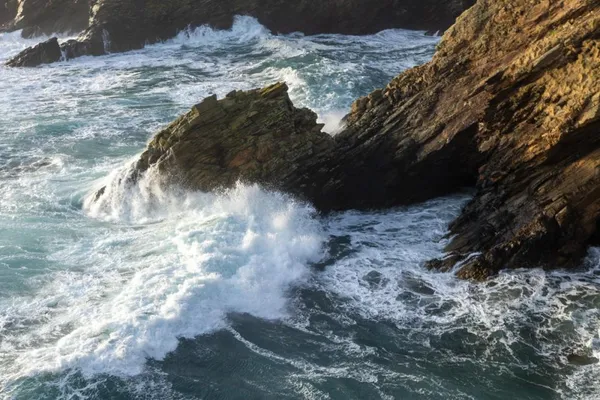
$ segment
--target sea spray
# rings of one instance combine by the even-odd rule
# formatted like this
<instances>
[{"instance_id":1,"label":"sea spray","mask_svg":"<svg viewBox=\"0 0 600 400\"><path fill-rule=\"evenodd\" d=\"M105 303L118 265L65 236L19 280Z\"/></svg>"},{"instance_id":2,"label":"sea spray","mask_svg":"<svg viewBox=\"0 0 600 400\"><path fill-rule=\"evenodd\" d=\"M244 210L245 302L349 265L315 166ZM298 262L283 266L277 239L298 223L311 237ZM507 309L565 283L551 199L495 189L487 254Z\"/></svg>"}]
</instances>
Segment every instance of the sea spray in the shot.
<instances>
[{"instance_id":1,"label":"sea spray","mask_svg":"<svg viewBox=\"0 0 600 400\"><path fill-rule=\"evenodd\" d=\"M217 30L205 25L194 28L189 27L181 32L174 38L166 41L166 45L179 45L193 47L212 47L221 48L225 45L230 46L246 46L250 43L257 43L261 40L267 40L273 36L270 31L263 26L254 18L246 16L236 16L232 28L228 30Z\"/></svg>"},{"instance_id":2,"label":"sea spray","mask_svg":"<svg viewBox=\"0 0 600 400\"><path fill-rule=\"evenodd\" d=\"M251 314L266 319L280 318L287 315L289 304L286 292L293 285L302 284L310 274L309 264L322 258L325 237L311 207L282 194L265 191L257 186L240 185L220 194L192 193L179 190L165 190L152 183L152 173L134 185L120 185L124 168L111 175L104 196L111 198L96 209L92 200L86 200L85 209L90 216L122 226L121 232L97 241L88 249L85 244L69 250L73 262L82 257L90 257L93 265L80 272L59 272L49 277L33 298L13 298L13 318L28 315L36 329L30 333L16 337L8 333L4 340L4 349L21 349L4 378L11 380L43 372L76 369L88 377L98 374L129 376L141 374L148 358L159 360L176 348L179 338L192 338L227 326L227 314L231 312ZM51 319L33 317L51 314Z\"/></svg>"},{"instance_id":3,"label":"sea spray","mask_svg":"<svg viewBox=\"0 0 600 400\"><path fill-rule=\"evenodd\" d=\"M323 131L328 133L334 135L338 133L343 129L344 125L343 119L346 114L346 111L335 110L328 113L322 115L317 122L324 124Z\"/></svg>"}]
</instances>

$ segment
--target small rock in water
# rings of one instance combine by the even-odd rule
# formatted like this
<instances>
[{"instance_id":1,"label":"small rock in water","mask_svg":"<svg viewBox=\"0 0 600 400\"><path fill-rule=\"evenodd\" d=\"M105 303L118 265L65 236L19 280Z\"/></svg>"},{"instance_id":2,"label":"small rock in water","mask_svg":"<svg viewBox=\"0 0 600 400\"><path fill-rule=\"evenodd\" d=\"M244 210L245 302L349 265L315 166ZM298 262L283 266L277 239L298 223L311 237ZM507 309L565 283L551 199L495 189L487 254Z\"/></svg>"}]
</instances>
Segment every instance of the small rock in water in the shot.
<instances>
[{"instance_id":1,"label":"small rock in water","mask_svg":"<svg viewBox=\"0 0 600 400\"><path fill-rule=\"evenodd\" d=\"M371 287L379 286L381 285L383 276L380 272L373 270L366 274L363 278L369 285Z\"/></svg>"},{"instance_id":2,"label":"small rock in water","mask_svg":"<svg viewBox=\"0 0 600 400\"><path fill-rule=\"evenodd\" d=\"M580 354L572 353L574 354L569 355L567 358L570 364L582 366L597 364L600 360L598 358L591 356Z\"/></svg>"},{"instance_id":3,"label":"small rock in water","mask_svg":"<svg viewBox=\"0 0 600 400\"><path fill-rule=\"evenodd\" d=\"M5 65L12 67L30 67L37 66L41 64L52 63L60 60L62 56L61 50L57 38L54 37L33 47L27 49L14 58L8 61Z\"/></svg>"}]
</instances>

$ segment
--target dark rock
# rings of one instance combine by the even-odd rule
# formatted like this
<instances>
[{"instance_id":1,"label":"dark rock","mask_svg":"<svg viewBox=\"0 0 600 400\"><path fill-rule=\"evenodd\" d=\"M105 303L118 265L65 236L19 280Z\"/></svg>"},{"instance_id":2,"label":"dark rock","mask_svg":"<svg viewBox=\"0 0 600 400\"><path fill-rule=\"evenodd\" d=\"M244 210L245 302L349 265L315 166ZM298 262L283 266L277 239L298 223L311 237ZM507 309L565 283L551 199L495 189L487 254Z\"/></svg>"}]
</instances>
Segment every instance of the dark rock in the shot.
<instances>
[{"instance_id":1,"label":"dark rock","mask_svg":"<svg viewBox=\"0 0 600 400\"><path fill-rule=\"evenodd\" d=\"M368 0L333 0L325 1L303 0L293 1L271 0L173 0L169 1L157 0L97 0L91 10L90 24L77 40L84 43L74 55L96 55L108 52L120 52L141 48L147 44L171 38L184 29L206 24L218 29L227 29L231 27L236 15L247 15L255 17L269 29L276 33L302 32L306 34L328 33L367 34L390 28L427 29L434 31L442 31L450 26L461 12L473 4L475 0L382 0L375 2ZM83 0L61 0L78 4ZM27 25L35 29L39 24L31 22ZM33 2L49 2L49 0L23 0ZM91 50L87 54L81 50ZM95 45L103 42L103 46Z\"/></svg>"},{"instance_id":2,"label":"dark rock","mask_svg":"<svg viewBox=\"0 0 600 400\"><path fill-rule=\"evenodd\" d=\"M7 66L16 67L31 67L41 65L41 64L52 63L60 60L62 56L61 50L57 38L52 38L47 41L30 48L19 54L19 56L12 59L7 63Z\"/></svg>"},{"instance_id":3,"label":"dark rock","mask_svg":"<svg viewBox=\"0 0 600 400\"><path fill-rule=\"evenodd\" d=\"M433 270L437 270L443 272L449 272L454 268L456 264L463 260L465 257L461 255L455 254L450 253L441 259L436 259L428 261L425 265L427 269Z\"/></svg>"},{"instance_id":4,"label":"dark rock","mask_svg":"<svg viewBox=\"0 0 600 400\"><path fill-rule=\"evenodd\" d=\"M334 141L328 134L320 132L323 125L317 123L317 114L307 109L296 109L288 97L286 84L276 84L259 90L233 92L220 101L214 96L207 98L156 135L140 158L128 181L134 181L151 168L155 169L165 180L195 190L207 191L231 187L238 181L276 187L309 199L315 198L319 188L311 178L318 172L321 162L333 148ZM96 199L100 198L104 192L98 192Z\"/></svg>"},{"instance_id":5,"label":"dark rock","mask_svg":"<svg viewBox=\"0 0 600 400\"><path fill-rule=\"evenodd\" d=\"M16 0L0 0L0 31L7 30L16 16L18 8L18 4Z\"/></svg>"},{"instance_id":6,"label":"dark rock","mask_svg":"<svg viewBox=\"0 0 600 400\"><path fill-rule=\"evenodd\" d=\"M0 0L0 24L4 28L1 30L17 30L22 29L22 37L32 37L42 35L49 35L55 33L77 33L85 30L88 26L90 11L89 0Z\"/></svg>"},{"instance_id":7,"label":"dark rock","mask_svg":"<svg viewBox=\"0 0 600 400\"><path fill-rule=\"evenodd\" d=\"M475 256L468 259L464 262L460 264L460 268L457 273L457 276L462 279L476 281L484 281L496 272L493 266L488 263L485 258L479 256Z\"/></svg>"},{"instance_id":8,"label":"dark rock","mask_svg":"<svg viewBox=\"0 0 600 400\"><path fill-rule=\"evenodd\" d=\"M95 41L91 39L83 40L72 40L67 41L61 45L61 50L65 59L67 60L83 56L89 55L93 55L97 56L100 55L105 54L105 49L104 42L100 41Z\"/></svg>"},{"instance_id":9,"label":"dark rock","mask_svg":"<svg viewBox=\"0 0 600 400\"><path fill-rule=\"evenodd\" d=\"M578 354L570 354L567 358L569 363L573 364L574 365L583 366L597 364L600 360L599 360L595 357L586 355Z\"/></svg>"}]
</instances>

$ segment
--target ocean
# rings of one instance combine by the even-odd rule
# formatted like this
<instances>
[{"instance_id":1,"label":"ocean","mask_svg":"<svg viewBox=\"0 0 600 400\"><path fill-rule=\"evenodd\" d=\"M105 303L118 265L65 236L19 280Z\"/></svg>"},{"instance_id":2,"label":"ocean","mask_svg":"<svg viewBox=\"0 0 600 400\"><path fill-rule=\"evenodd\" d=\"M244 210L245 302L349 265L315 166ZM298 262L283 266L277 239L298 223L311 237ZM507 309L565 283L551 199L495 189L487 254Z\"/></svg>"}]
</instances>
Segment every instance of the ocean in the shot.
<instances>
[{"instance_id":1,"label":"ocean","mask_svg":"<svg viewBox=\"0 0 600 400\"><path fill-rule=\"evenodd\" d=\"M600 399L600 366L586 362L600 353L600 249L593 249L577 271L510 270L482 284L460 281L453 274L426 270L422 263L443 253L448 225L470 198L468 191L413 206L380 211L318 214L313 207L284 194L242 184L222 193L198 193L158 186L150 177L133 187L113 192L105 202L90 202L93 191L118 179L157 130L207 96L286 81L295 105L313 108L333 136L353 100L385 85L397 73L430 60L440 39L412 31L390 30L368 36L272 34L251 17L239 17L229 32L202 27L180 33L176 38L138 51L77 59L31 69L0 68L0 399ZM23 40L18 33L0 34L0 63L39 40Z\"/></svg>"}]
</instances>

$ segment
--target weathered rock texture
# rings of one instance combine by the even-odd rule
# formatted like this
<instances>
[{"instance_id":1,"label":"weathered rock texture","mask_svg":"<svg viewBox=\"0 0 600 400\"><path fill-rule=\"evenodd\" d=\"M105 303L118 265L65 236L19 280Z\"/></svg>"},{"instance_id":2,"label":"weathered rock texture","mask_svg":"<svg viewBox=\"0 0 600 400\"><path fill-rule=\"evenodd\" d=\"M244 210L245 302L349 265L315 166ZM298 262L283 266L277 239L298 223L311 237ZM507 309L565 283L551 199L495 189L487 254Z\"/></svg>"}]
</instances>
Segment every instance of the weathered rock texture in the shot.
<instances>
[{"instance_id":1,"label":"weathered rock texture","mask_svg":"<svg viewBox=\"0 0 600 400\"><path fill-rule=\"evenodd\" d=\"M0 0L0 30L6 26L16 17L17 11L17 0Z\"/></svg>"},{"instance_id":2,"label":"weathered rock texture","mask_svg":"<svg viewBox=\"0 0 600 400\"><path fill-rule=\"evenodd\" d=\"M41 35L49 35L53 33L79 33L88 27L90 11L90 0L0 0L0 30L8 31L23 29L22 35L25 37L31 37Z\"/></svg>"},{"instance_id":3,"label":"weathered rock texture","mask_svg":"<svg viewBox=\"0 0 600 400\"><path fill-rule=\"evenodd\" d=\"M86 54L96 55L142 48L146 44L170 38L186 28L207 24L219 29L231 28L235 15L247 15L255 17L269 29L276 33L287 33L298 31L308 34L325 33L363 34L372 33L389 28L409 28L429 30L443 30L449 27L460 13L473 4L475 0L380 0L375 2L370 0L299 0L295 1L281 0L135 0L94 0L92 5L89 26L77 40L63 46L63 50L73 57ZM26 1L53 2L50 0L22 0ZM64 2L72 2L77 0L60 0Z\"/></svg>"},{"instance_id":4,"label":"weathered rock texture","mask_svg":"<svg viewBox=\"0 0 600 400\"><path fill-rule=\"evenodd\" d=\"M564 267L576 265L597 234L600 206L600 0L568 0L559 2L544 0L479 0L445 35L432 62L404 73L395 79L384 89L356 102L348 119L348 127L338 139L348 143L344 153L354 157L363 154L355 180L372 189L371 205L415 201L456 190L463 185L476 184L477 195L451 227L454 237L447 250L452 254L445 260L433 262L432 266L448 268L469 255L478 254L463 262L459 275L466 278L482 278L503 268L539 266ZM384 175L386 179L374 182L372 177Z\"/></svg>"},{"instance_id":5,"label":"weathered rock texture","mask_svg":"<svg viewBox=\"0 0 600 400\"><path fill-rule=\"evenodd\" d=\"M321 133L310 111L293 109L282 85L248 93L236 93L223 100L208 99L157 136L139 161L139 173L154 164L191 187L206 190L231 184L238 178L287 190L314 202L320 210L376 208L412 203L456 191L465 186L476 186L476 196L451 226L452 238L447 259L431 261L430 266L448 270L459 262L461 278L482 279L506 267L569 267L578 264L588 245L597 240L600 212L600 0L479 0L445 35L432 62L400 74L387 87L357 101L346 118L347 128L332 140Z\"/></svg>"},{"instance_id":6,"label":"weathered rock texture","mask_svg":"<svg viewBox=\"0 0 600 400\"><path fill-rule=\"evenodd\" d=\"M312 172L329 156L335 142L330 135L321 132L322 124L317 124L317 116L312 110L295 108L289 98L286 84L279 83L263 89L248 91L234 91L218 102L216 96L207 98L156 135L141 156L128 180L134 182L151 167L157 168L166 181L197 190L207 191L231 187L239 180L250 183L259 183L310 198L314 197L320 188L312 179ZM97 195L103 195L104 188Z\"/></svg>"}]
</instances>

